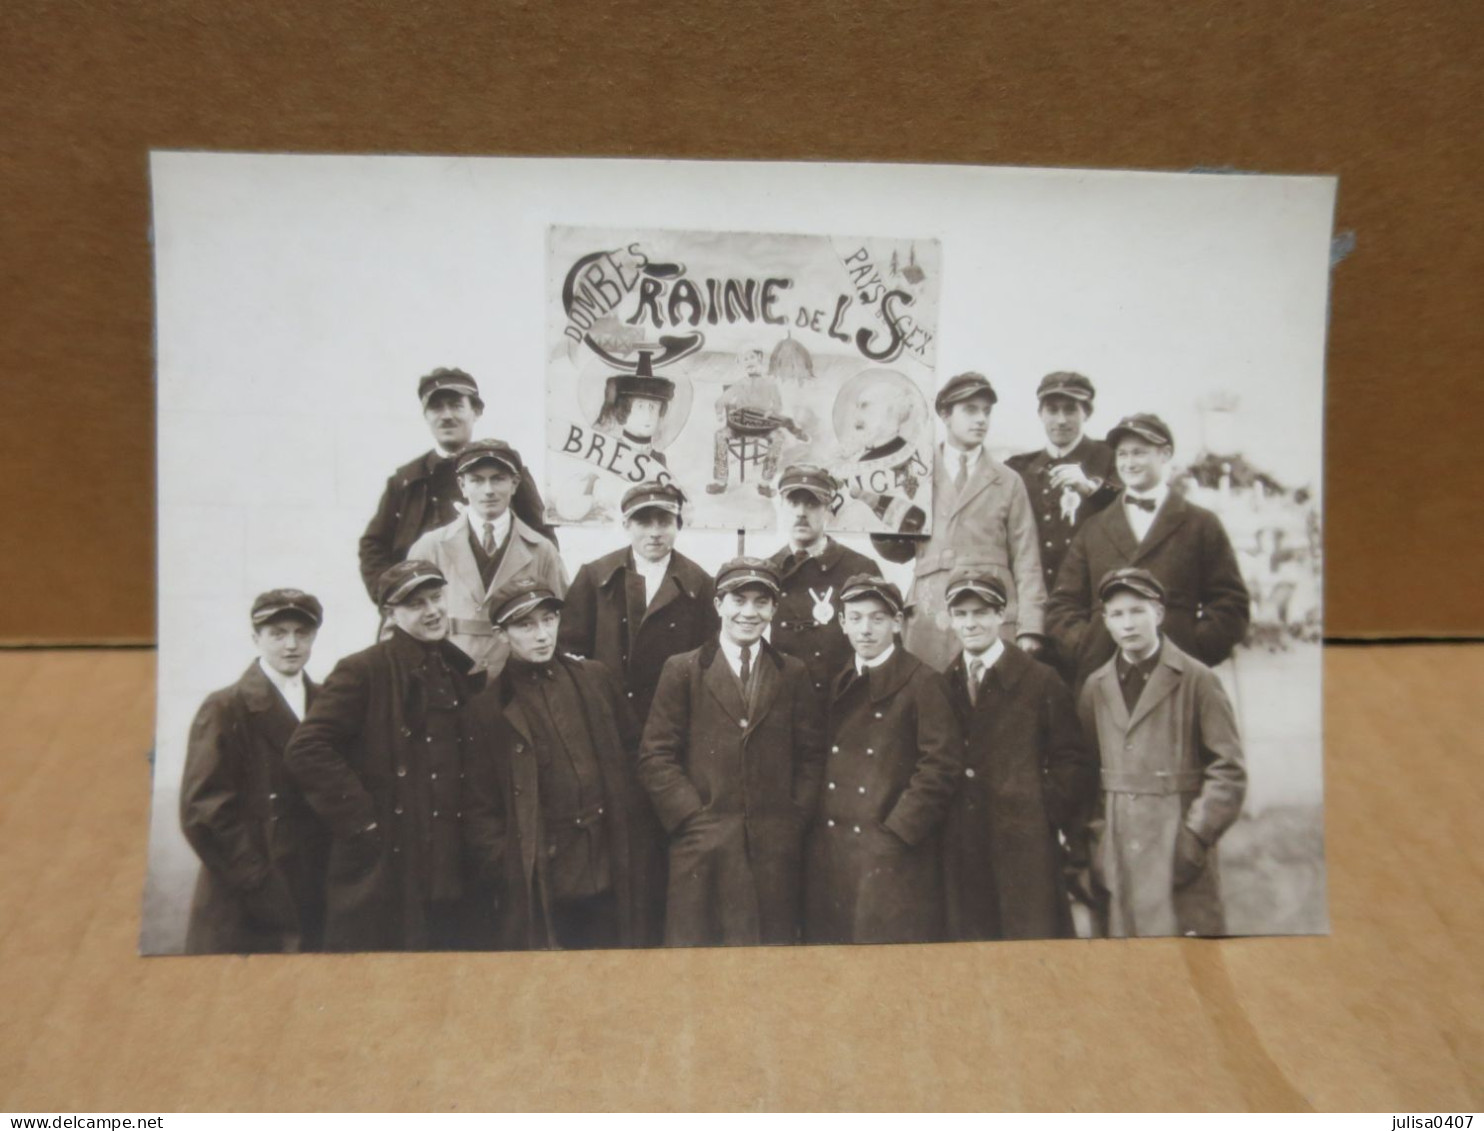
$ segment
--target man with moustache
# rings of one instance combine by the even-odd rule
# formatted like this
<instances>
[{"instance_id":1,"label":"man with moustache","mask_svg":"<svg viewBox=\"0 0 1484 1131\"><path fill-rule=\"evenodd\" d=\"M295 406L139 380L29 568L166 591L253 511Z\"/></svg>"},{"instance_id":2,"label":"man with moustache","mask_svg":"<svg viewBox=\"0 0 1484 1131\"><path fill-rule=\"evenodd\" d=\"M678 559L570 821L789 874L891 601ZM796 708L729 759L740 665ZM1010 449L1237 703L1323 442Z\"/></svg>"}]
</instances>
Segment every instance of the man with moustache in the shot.
<instances>
[{"instance_id":1,"label":"man with moustache","mask_svg":"<svg viewBox=\"0 0 1484 1131\"><path fill-rule=\"evenodd\" d=\"M954 630L963 648L946 673L951 702L965 734L966 765L950 810L943 841L947 937L953 941L1069 937L1074 935L1060 833L1076 841L1099 783L1097 758L1080 733L1071 694L1054 672L999 636L1000 624L1007 599L1002 581L986 573L960 568L949 579L947 597Z\"/></svg>"},{"instance_id":2,"label":"man with moustache","mask_svg":"<svg viewBox=\"0 0 1484 1131\"><path fill-rule=\"evenodd\" d=\"M378 580L386 569L406 558L410 547L424 534L455 521L462 497L455 480L454 457L471 441L474 426L485 410L475 378L458 368L437 368L418 381L418 396L436 447L399 468L388 479L380 502L359 543L360 570L368 594L375 600ZM525 524L555 543L555 530L546 523L542 499L533 480L524 476L517 486L511 507Z\"/></svg>"},{"instance_id":3,"label":"man with moustache","mask_svg":"<svg viewBox=\"0 0 1484 1131\"><path fill-rule=\"evenodd\" d=\"M283 767L284 748L320 688L304 674L324 612L318 598L296 589L276 589L257 596L251 608L252 639L259 656L235 684L208 696L195 717L190 733L180 797L180 827L202 863L192 902L186 940L186 953L278 952L319 949L324 913L324 870L326 846L323 830Z\"/></svg>"},{"instance_id":4,"label":"man with moustache","mask_svg":"<svg viewBox=\"0 0 1484 1131\"><path fill-rule=\"evenodd\" d=\"M829 710L830 747L818 815L810 832L806 857L805 936L810 943L924 942L942 939L944 930L939 835L963 767L963 741L944 678L898 644L904 603L897 587L873 573L851 577L843 586L843 626L855 658L832 682Z\"/></svg>"},{"instance_id":5,"label":"man with moustache","mask_svg":"<svg viewBox=\"0 0 1484 1131\"><path fill-rule=\"evenodd\" d=\"M1105 627L1097 591L1098 580L1115 569L1137 566L1157 576L1165 591L1163 633L1189 655L1212 667L1224 661L1246 634L1250 618L1250 598L1227 533L1215 513L1191 503L1169 487L1166 480L1174 446L1171 430L1157 415L1142 413L1123 418L1108 434L1124 489L1116 502L1090 518L1072 540L1048 605L1048 622L1062 663L1075 672L1077 686L1112 656L1115 646Z\"/></svg>"},{"instance_id":6,"label":"man with moustache","mask_svg":"<svg viewBox=\"0 0 1484 1131\"><path fill-rule=\"evenodd\" d=\"M775 614L779 585L772 565L763 559L739 557L725 563L717 575L715 603L721 622L720 635L699 648L670 658L663 668L641 744L638 773L669 836L669 879L665 931L666 945L785 944L799 941L802 843L805 825L815 806L825 755L823 713L802 662L767 645L762 633Z\"/></svg>"},{"instance_id":7,"label":"man with moustache","mask_svg":"<svg viewBox=\"0 0 1484 1131\"><path fill-rule=\"evenodd\" d=\"M387 638L338 662L285 751L284 765L332 836L327 875L326 949L338 951L464 949L490 945L493 930L464 872L462 854L463 781L466 752L481 741L466 703L484 682L468 656L449 642L444 574L431 563L413 559L387 569L378 586L378 601L392 628Z\"/></svg>"},{"instance_id":8,"label":"man with moustache","mask_svg":"<svg viewBox=\"0 0 1484 1131\"><path fill-rule=\"evenodd\" d=\"M645 720L663 665L670 656L696 648L715 636L718 626L712 578L699 565L673 548L684 520L685 494L675 485L647 482L628 489L620 504L629 545L581 566L565 599L561 620L560 650L599 661L621 679L630 708L637 719Z\"/></svg>"},{"instance_id":9,"label":"man with moustache","mask_svg":"<svg viewBox=\"0 0 1484 1131\"><path fill-rule=\"evenodd\" d=\"M1037 390L1040 417L1047 439L1045 448L1009 457L1004 464L1021 475L1027 485L1040 540L1040 556L1047 593L1054 588L1057 572L1075 533L1087 520L1114 500L1120 487L1113 451L1107 443L1086 436L1084 429L1094 407L1095 389L1089 378L1074 372L1053 372L1042 379Z\"/></svg>"},{"instance_id":10,"label":"man with moustache","mask_svg":"<svg viewBox=\"0 0 1484 1131\"><path fill-rule=\"evenodd\" d=\"M1081 691L1078 707L1085 734L1094 736L1101 761L1102 798L1092 827L1091 880L1098 898L1097 933L1115 937L1163 935L1222 935L1225 931L1216 845L1239 816L1246 790L1245 762L1233 708L1216 674L1161 633L1167 591L1152 571L1122 567L1103 576L1097 589L1103 620L1117 651L1092 674Z\"/></svg>"},{"instance_id":11,"label":"man with moustache","mask_svg":"<svg viewBox=\"0 0 1484 1131\"><path fill-rule=\"evenodd\" d=\"M903 637L907 650L938 671L945 670L958 650L944 597L948 576L955 568L966 567L988 572L1004 583L1008 599L1001 636L1034 656L1041 650L1046 596L1031 502L1022 478L990 456L983 446L997 395L986 377L969 371L951 378L938 393L934 406L945 427L946 438L934 463L932 533L926 540L873 534L873 546L887 561L915 561L914 581L907 600L912 612Z\"/></svg>"},{"instance_id":12,"label":"man with moustache","mask_svg":"<svg viewBox=\"0 0 1484 1131\"><path fill-rule=\"evenodd\" d=\"M423 535L408 551L408 560L425 560L437 566L448 580L448 610L450 617L450 641L471 656L479 667L497 675L508 651L508 642L495 633L489 619L492 594L518 577L536 578L559 595L566 591L567 575L555 546L512 512L510 502L526 477L520 455L502 440L486 439L467 444L455 459L458 486L467 503L465 511L446 526Z\"/></svg>"},{"instance_id":13,"label":"man with moustache","mask_svg":"<svg viewBox=\"0 0 1484 1131\"><path fill-rule=\"evenodd\" d=\"M508 638L511 654L491 690L478 697L479 709L499 708L487 731L494 737L467 760L466 841L480 870L499 890L500 943L512 949L645 946L659 943L663 909L661 841L657 821L633 768L638 732L616 680L603 664L557 653L563 601L538 581L523 577L496 593L491 614L497 631Z\"/></svg>"},{"instance_id":14,"label":"man with moustache","mask_svg":"<svg viewBox=\"0 0 1484 1131\"><path fill-rule=\"evenodd\" d=\"M828 470L812 465L793 465L784 470L777 487L788 526L788 543L768 559L778 573L781 591L777 612L768 639L780 652L798 657L806 664L813 687L823 697L827 692L830 678L846 664L853 653L839 622L844 584L852 575L876 573L876 565L870 558L835 541L824 532L838 487Z\"/></svg>"}]
</instances>

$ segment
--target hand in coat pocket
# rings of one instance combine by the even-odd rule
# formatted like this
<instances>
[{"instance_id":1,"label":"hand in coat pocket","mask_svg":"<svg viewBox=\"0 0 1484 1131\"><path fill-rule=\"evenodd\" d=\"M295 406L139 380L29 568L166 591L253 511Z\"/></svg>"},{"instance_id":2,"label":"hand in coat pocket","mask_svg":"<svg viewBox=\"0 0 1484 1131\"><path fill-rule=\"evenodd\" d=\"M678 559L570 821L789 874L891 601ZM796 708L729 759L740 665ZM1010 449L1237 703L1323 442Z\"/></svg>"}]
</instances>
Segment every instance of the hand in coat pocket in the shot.
<instances>
[{"instance_id":1,"label":"hand in coat pocket","mask_svg":"<svg viewBox=\"0 0 1484 1131\"><path fill-rule=\"evenodd\" d=\"M688 817L675 833L672 839L672 847L685 849L696 852L702 852L716 847L720 840L719 831L722 825L719 817L710 810L709 806L704 806Z\"/></svg>"},{"instance_id":2,"label":"hand in coat pocket","mask_svg":"<svg viewBox=\"0 0 1484 1131\"><path fill-rule=\"evenodd\" d=\"M1175 856L1173 882L1176 889L1182 888L1193 882L1203 871L1206 863L1208 848L1188 827L1180 826L1175 844Z\"/></svg>"}]
</instances>

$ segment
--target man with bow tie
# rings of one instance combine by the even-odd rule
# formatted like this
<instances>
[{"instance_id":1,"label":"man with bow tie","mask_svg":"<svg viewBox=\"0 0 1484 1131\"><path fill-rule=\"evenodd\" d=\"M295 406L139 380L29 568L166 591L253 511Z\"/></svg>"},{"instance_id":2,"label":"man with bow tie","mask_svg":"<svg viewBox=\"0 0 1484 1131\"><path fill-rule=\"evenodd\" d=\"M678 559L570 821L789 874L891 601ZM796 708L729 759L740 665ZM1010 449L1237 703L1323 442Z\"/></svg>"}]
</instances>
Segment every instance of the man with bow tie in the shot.
<instances>
[{"instance_id":1,"label":"man with bow tie","mask_svg":"<svg viewBox=\"0 0 1484 1131\"><path fill-rule=\"evenodd\" d=\"M493 740L469 753L465 837L475 867L499 894L499 938L505 947L577 949L653 945L660 941L663 863L657 821L635 773L636 726L615 677L603 664L557 652L564 601L540 581L521 577L495 593L490 619L507 643L510 655L498 679L477 701Z\"/></svg>"},{"instance_id":2,"label":"man with bow tie","mask_svg":"<svg viewBox=\"0 0 1484 1131\"><path fill-rule=\"evenodd\" d=\"M1150 571L1166 589L1164 632L1179 647L1210 667L1223 662L1247 633L1251 601L1228 536L1218 516L1173 492L1165 481L1175 445L1170 428L1156 415L1142 413L1123 418L1107 435L1125 488L1116 501L1087 521L1071 542L1047 608L1047 622L1062 661L1074 672L1077 687L1114 653L1114 642L1104 626L1097 581L1112 570L1136 566Z\"/></svg>"},{"instance_id":3,"label":"man with bow tie","mask_svg":"<svg viewBox=\"0 0 1484 1131\"><path fill-rule=\"evenodd\" d=\"M387 481L379 505L359 542L360 571L368 594L375 600L378 581L386 569L406 559L411 546L424 534L456 520L463 499L456 482L455 457L472 440L473 430L485 407L474 377L458 368L437 368L418 381L418 396L436 447L397 469ZM534 480L525 476L517 485L511 509L523 522L555 544L555 531L545 520L544 505Z\"/></svg>"},{"instance_id":4,"label":"man with bow tie","mask_svg":"<svg viewBox=\"0 0 1484 1131\"><path fill-rule=\"evenodd\" d=\"M1022 476L1029 492L1040 541L1040 557L1047 593L1054 588L1057 572L1076 531L1117 496L1120 485L1113 452L1107 443L1085 435L1085 426L1094 409L1095 389L1089 378L1074 372L1053 372L1042 379L1037 390L1040 418L1048 440L1045 448L1009 457L1004 463Z\"/></svg>"},{"instance_id":5,"label":"man with bow tie","mask_svg":"<svg viewBox=\"0 0 1484 1131\"><path fill-rule=\"evenodd\" d=\"M788 543L768 559L778 572L781 592L769 639L778 650L801 659L808 669L812 684L822 698L827 692L829 681L850 659L853 653L839 621L844 584L851 576L877 573L877 565L864 554L842 545L824 532L839 485L825 468L811 465L796 465L786 468L777 485L782 511L787 521Z\"/></svg>"}]
</instances>

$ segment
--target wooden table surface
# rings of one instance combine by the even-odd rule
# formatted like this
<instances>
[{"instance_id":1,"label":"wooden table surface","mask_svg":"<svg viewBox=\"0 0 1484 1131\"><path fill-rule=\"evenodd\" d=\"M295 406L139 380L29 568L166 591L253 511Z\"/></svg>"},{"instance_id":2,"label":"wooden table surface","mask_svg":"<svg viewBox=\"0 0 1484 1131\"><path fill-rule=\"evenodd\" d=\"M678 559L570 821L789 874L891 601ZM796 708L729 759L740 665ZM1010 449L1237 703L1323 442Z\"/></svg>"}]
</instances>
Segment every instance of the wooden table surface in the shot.
<instances>
[{"instance_id":1,"label":"wooden table surface","mask_svg":"<svg viewBox=\"0 0 1484 1131\"><path fill-rule=\"evenodd\" d=\"M1327 938L1052 943L581 954L136 958L145 860L155 656L147 651L0 652L0 770L0 1110L43 1112L293 1109L712 1108L1354 1109L1433 1113L1484 1108L1484 857L1476 819L1484 803L1484 645L1335 647L1326 655L1327 827L1332 934Z\"/></svg>"}]
</instances>

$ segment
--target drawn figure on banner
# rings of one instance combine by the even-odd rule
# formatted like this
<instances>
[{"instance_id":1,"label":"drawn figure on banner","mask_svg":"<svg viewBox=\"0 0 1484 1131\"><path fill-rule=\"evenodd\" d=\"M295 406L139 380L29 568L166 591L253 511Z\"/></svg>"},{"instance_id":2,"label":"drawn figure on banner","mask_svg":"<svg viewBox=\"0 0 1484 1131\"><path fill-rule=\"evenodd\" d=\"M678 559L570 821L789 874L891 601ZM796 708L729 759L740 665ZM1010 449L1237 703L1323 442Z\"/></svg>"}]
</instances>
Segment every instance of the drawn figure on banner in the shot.
<instances>
[{"instance_id":1,"label":"drawn figure on banner","mask_svg":"<svg viewBox=\"0 0 1484 1131\"><path fill-rule=\"evenodd\" d=\"M920 453L931 450L934 422L925 407L934 393L939 251L936 241L701 231L620 231L554 227L549 233L547 404L549 513L552 521L593 525L616 522L616 498L638 482L674 482L690 499L687 525L696 529L769 529L777 525L773 501L782 468L798 463L827 467L844 486L829 508L831 530L844 533L924 533L931 509L932 476Z\"/></svg>"}]
</instances>

